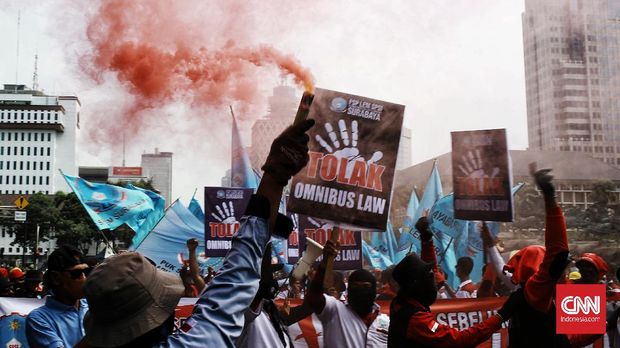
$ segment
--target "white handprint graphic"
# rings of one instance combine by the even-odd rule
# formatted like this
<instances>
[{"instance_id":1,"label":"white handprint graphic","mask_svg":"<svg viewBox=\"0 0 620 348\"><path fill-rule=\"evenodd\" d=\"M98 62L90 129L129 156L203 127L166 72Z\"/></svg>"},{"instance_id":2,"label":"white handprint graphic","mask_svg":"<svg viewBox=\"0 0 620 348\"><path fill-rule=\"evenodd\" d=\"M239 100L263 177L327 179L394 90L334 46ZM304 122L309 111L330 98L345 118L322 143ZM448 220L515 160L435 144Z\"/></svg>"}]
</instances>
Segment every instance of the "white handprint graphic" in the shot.
<instances>
[{"instance_id":1,"label":"white handprint graphic","mask_svg":"<svg viewBox=\"0 0 620 348\"><path fill-rule=\"evenodd\" d=\"M498 167L494 167L492 171L491 170L491 175L487 175L483 167L480 150L476 149L474 154L470 151L461 157L461 161L458 167L465 177L475 180L477 183L477 188L480 192L484 192L485 188L485 178L495 178L499 174L500 170Z\"/></svg>"},{"instance_id":2,"label":"white handprint graphic","mask_svg":"<svg viewBox=\"0 0 620 348\"><path fill-rule=\"evenodd\" d=\"M217 210L217 214L214 212L211 213L211 216L215 218L218 221L224 223L229 223L227 224L233 223L237 221L235 216L234 207L232 201L224 202L220 206L216 205L215 208Z\"/></svg>"},{"instance_id":3,"label":"white handprint graphic","mask_svg":"<svg viewBox=\"0 0 620 348\"><path fill-rule=\"evenodd\" d=\"M321 135L317 134L315 138L322 148L339 159L344 158L348 159L345 178L350 179L356 161L364 161L369 165L378 161L383 157L383 153L380 151L375 151L367 162L364 157L360 156L359 150L357 146L358 140L358 123L355 119L351 123L351 128L349 132L345 120L341 119L338 122L339 133L338 134L330 123L325 123L324 127L327 132L327 135L331 144L326 141ZM340 162L338 162L338 166L340 167Z\"/></svg>"}]
</instances>

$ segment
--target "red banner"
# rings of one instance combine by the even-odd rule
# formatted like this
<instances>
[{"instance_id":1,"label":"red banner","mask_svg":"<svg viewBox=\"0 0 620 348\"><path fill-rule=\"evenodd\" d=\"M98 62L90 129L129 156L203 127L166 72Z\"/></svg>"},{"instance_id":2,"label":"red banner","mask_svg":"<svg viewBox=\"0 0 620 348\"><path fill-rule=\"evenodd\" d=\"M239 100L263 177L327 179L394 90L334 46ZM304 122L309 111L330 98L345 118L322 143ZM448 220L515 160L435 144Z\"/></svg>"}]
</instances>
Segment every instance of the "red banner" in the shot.
<instances>
[{"instance_id":1,"label":"red banner","mask_svg":"<svg viewBox=\"0 0 620 348\"><path fill-rule=\"evenodd\" d=\"M135 176L139 177L142 176L142 168L140 167L112 167L112 175L115 176L121 176L126 177L131 176Z\"/></svg>"}]
</instances>

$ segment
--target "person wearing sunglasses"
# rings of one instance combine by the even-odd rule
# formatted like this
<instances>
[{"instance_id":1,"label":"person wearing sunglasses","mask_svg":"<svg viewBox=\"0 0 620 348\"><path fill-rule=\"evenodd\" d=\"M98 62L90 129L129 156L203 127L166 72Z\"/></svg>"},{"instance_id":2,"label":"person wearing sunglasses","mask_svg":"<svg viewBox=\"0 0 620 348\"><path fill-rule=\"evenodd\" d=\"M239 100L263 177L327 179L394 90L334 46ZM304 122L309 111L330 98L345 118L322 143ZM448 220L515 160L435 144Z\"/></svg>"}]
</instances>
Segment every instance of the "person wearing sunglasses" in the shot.
<instances>
[{"instance_id":1,"label":"person wearing sunglasses","mask_svg":"<svg viewBox=\"0 0 620 348\"><path fill-rule=\"evenodd\" d=\"M48 268L44 275L43 281L48 294L44 305L32 311L28 316L26 322L26 333L30 347L72 347L80 341L85 333L83 322L84 317L89 308L82 289L91 268L83 260L82 252L71 246L61 246L52 252L48 259Z\"/></svg>"}]
</instances>

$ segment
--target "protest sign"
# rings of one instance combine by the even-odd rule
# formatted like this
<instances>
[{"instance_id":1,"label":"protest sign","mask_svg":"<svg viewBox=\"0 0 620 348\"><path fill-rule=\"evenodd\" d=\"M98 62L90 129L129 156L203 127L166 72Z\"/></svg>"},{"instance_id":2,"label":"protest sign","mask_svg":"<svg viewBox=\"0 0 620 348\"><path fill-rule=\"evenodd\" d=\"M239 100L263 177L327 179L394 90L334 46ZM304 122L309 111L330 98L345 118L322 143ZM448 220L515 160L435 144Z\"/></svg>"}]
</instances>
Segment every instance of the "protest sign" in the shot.
<instances>
[{"instance_id":1,"label":"protest sign","mask_svg":"<svg viewBox=\"0 0 620 348\"><path fill-rule=\"evenodd\" d=\"M403 118L404 106L363 97L317 88L308 116L316 121L315 126L309 130L309 163L293 178L287 210L331 221L337 225L351 227L356 230L364 229L385 231L386 227L392 190L393 180Z\"/></svg>"},{"instance_id":2,"label":"protest sign","mask_svg":"<svg viewBox=\"0 0 620 348\"><path fill-rule=\"evenodd\" d=\"M144 239L140 246L134 250L139 252L154 262L157 268L169 272L179 273L185 261L189 259L187 244L188 239L194 238L200 241L204 236L204 222L199 220L190 210L177 200L167 209L165 215L155 227ZM222 264L222 258L215 257L207 258L204 254L204 243L200 242L196 252L201 274L206 274L208 267L212 267L217 270Z\"/></svg>"},{"instance_id":3,"label":"protest sign","mask_svg":"<svg viewBox=\"0 0 620 348\"><path fill-rule=\"evenodd\" d=\"M293 230L290 235L287 241L287 252L286 250L287 262L289 264L296 264L304 250L300 248L299 220L300 215L295 213L287 213L287 216L292 220L293 224ZM302 216L300 217L303 219L305 218Z\"/></svg>"},{"instance_id":4,"label":"protest sign","mask_svg":"<svg viewBox=\"0 0 620 348\"><path fill-rule=\"evenodd\" d=\"M249 202L253 189L247 188L207 187L205 187L205 257L224 257L231 247L232 237L236 233L240 226L239 221L243 215Z\"/></svg>"},{"instance_id":5,"label":"protest sign","mask_svg":"<svg viewBox=\"0 0 620 348\"><path fill-rule=\"evenodd\" d=\"M340 251L334 261L334 270L353 270L362 268L362 243L361 232L341 228L339 232ZM299 247L300 253L306 249L306 237L311 239L324 246L328 239L333 228L331 224L325 223L314 218L301 215L299 215L298 223L299 229ZM320 256L317 261L321 260Z\"/></svg>"},{"instance_id":6,"label":"protest sign","mask_svg":"<svg viewBox=\"0 0 620 348\"><path fill-rule=\"evenodd\" d=\"M513 221L513 203L511 191L512 174L508 153L505 129L452 132L452 162L454 194L454 217L463 220L501 221L508 222Z\"/></svg>"}]
</instances>

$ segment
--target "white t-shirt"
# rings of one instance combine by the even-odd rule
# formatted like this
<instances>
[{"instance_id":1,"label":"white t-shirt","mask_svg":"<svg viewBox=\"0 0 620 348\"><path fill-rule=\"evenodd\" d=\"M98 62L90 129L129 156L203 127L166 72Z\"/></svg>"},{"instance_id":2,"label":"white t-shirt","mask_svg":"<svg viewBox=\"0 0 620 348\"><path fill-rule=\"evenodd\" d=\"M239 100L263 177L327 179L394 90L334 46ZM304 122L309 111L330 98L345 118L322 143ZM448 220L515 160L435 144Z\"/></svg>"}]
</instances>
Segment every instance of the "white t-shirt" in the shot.
<instances>
[{"instance_id":1,"label":"white t-shirt","mask_svg":"<svg viewBox=\"0 0 620 348\"><path fill-rule=\"evenodd\" d=\"M283 327L284 337L287 344L284 346L267 313L263 309L264 299L254 313L249 307L245 314L245 322L243 330L240 336L236 342L236 347L240 348L241 347L254 348L258 347L289 348L293 346L289 339L286 327Z\"/></svg>"},{"instance_id":2,"label":"white t-shirt","mask_svg":"<svg viewBox=\"0 0 620 348\"><path fill-rule=\"evenodd\" d=\"M332 296L324 295L326 303L324 309L318 316L321 321L323 328L323 332L324 348L331 348L354 347L364 348L375 347L387 347L389 323L389 317L384 314L379 314L371 325L367 327L363 320L352 310L350 306L339 301Z\"/></svg>"},{"instance_id":3,"label":"white t-shirt","mask_svg":"<svg viewBox=\"0 0 620 348\"><path fill-rule=\"evenodd\" d=\"M474 292L465 291L467 290L462 290L464 286L474 282L473 281L469 279L465 281L464 281L460 284L456 293L456 298L476 298L477 296L477 290L472 291Z\"/></svg>"}]
</instances>

